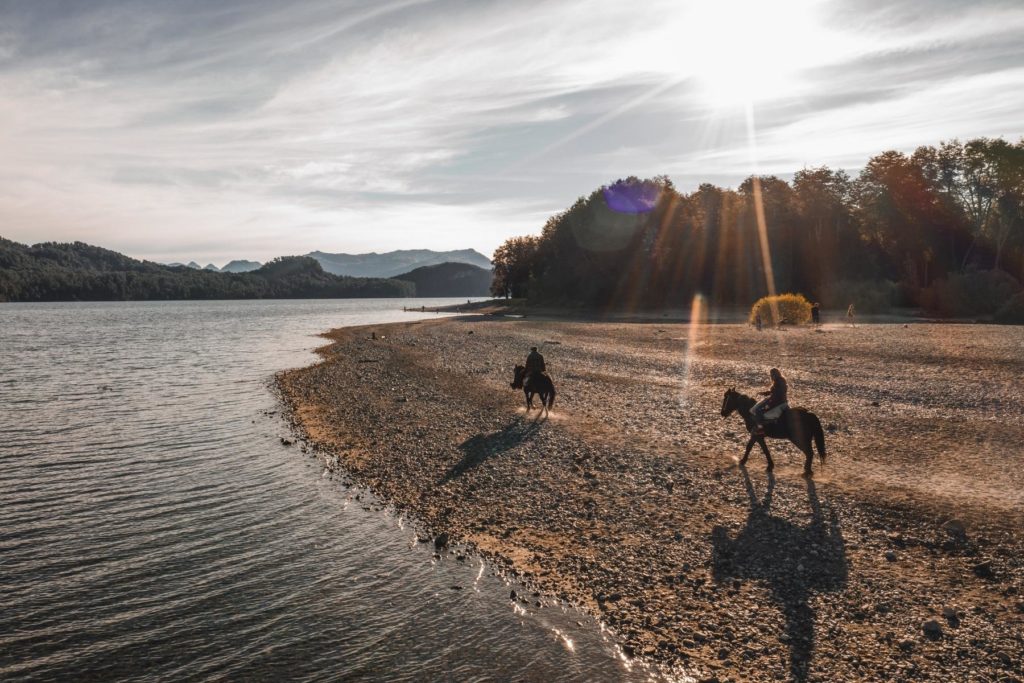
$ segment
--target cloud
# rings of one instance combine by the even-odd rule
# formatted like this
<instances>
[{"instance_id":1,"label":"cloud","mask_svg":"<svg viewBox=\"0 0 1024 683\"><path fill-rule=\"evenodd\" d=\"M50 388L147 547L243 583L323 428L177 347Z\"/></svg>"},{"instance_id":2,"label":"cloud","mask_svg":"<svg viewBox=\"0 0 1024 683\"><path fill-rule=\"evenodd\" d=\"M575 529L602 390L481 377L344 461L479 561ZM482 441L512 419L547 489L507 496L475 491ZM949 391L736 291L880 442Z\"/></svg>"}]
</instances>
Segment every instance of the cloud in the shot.
<instances>
[{"instance_id":1,"label":"cloud","mask_svg":"<svg viewBox=\"0 0 1024 683\"><path fill-rule=\"evenodd\" d=\"M0 16L0 212L5 236L24 241L80 239L162 260L226 260L240 253L259 260L299 251L471 246L488 253L507 236L538 231L547 215L618 176L669 173L683 190L705 180L734 185L753 170L743 106L717 100L730 84L708 82L730 77L750 88L749 74L722 66L738 54L760 73L781 73L754 101L758 167L781 175L820 162L853 168L888 146L906 149L943 138L1021 134L1024 11L1013 3L937 3L924 13L912 2L802 0L782 11L759 9L749 0L727 0L711 12L706 3L561 1L508 3L461 0L367 2L242 0L165 2L156 0L37 1L5 4ZM758 47L752 57L740 51L740 42Z\"/></svg>"}]
</instances>

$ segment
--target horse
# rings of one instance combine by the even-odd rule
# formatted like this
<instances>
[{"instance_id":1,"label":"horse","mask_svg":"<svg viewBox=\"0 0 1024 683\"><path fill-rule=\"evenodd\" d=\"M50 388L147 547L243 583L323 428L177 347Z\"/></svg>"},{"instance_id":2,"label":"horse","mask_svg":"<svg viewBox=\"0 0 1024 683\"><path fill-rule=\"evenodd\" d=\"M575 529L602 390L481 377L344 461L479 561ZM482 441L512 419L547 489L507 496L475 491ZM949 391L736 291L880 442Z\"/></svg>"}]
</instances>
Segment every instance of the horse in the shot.
<instances>
[{"instance_id":1,"label":"horse","mask_svg":"<svg viewBox=\"0 0 1024 683\"><path fill-rule=\"evenodd\" d=\"M721 411L722 417L727 417L734 411L738 411L751 435L739 465L744 466L755 443L759 444L767 459L767 471L773 470L774 464L764 437L787 439L799 448L806 456L804 476L812 476L812 464L814 452L812 441L816 445L821 463L824 464L826 455L824 433L819 420L815 414L803 408L796 407L785 410L779 419L764 425L764 434L755 433L755 421L749 410L756 404L756 400L731 388L726 391Z\"/></svg>"},{"instance_id":2,"label":"horse","mask_svg":"<svg viewBox=\"0 0 1024 683\"><path fill-rule=\"evenodd\" d=\"M514 369L514 379L510 386L515 389L522 388L525 396L527 411L533 409L533 398L535 394L539 395L544 413L550 410L554 403L556 392L552 380L545 374L537 372L527 374L525 367L517 364Z\"/></svg>"}]
</instances>

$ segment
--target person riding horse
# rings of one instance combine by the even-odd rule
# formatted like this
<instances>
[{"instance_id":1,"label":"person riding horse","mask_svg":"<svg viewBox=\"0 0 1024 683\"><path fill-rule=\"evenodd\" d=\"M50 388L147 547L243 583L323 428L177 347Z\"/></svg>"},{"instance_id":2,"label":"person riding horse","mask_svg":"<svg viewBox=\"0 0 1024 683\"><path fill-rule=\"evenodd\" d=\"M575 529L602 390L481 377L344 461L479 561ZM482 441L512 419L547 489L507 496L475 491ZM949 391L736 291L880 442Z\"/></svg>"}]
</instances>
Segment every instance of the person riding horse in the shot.
<instances>
[{"instance_id":1,"label":"person riding horse","mask_svg":"<svg viewBox=\"0 0 1024 683\"><path fill-rule=\"evenodd\" d=\"M525 367L527 375L531 375L535 373L542 374L546 371L545 361L543 357L538 351L537 347L533 346L531 349L525 363Z\"/></svg>"},{"instance_id":2,"label":"person riding horse","mask_svg":"<svg viewBox=\"0 0 1024 683\"><path fill-rule=\"evenodd\" d=\"M542 406L545 412L552 407L555 397L555 391L554 384L546 373L546 366L543 356L538 352L537 347L531 347L531 351L526 360L525 367L517 364L514 368L514 377L511 388L523 389L526 403L527 411L531 410L533 406L532 398L536 394L540 395Z\"/></svg>"},{"instance_id":3,"label":"person riding horse","mask_svg":"<svg viewBox=\"0 0 1024 683\"><path fill-rule=\"evenodd\" d=\"M771 368L770 373L772 384L767 391L762 392L766 397L753 406L750 411L755 423L755 432L763 434L765 421L773 421L781 417L783 413L788 407L788 382L777 368Z\"/></svg>"}]
</instances>

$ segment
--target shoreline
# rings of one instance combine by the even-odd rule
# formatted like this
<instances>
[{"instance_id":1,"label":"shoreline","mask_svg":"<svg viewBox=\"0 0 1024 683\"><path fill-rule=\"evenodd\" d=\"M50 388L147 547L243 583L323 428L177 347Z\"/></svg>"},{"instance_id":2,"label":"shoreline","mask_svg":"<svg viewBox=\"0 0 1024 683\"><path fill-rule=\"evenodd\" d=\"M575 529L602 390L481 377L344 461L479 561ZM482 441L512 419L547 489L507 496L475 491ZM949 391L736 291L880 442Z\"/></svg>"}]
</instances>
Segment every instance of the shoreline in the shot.
<instances>
[{"instance_id":1,"label":"shoreline","mask_svg":"<svg viewBox=\"0 0 1024 683\"><path fill-rule=\"evenodd\" d=\"M952 349L936 350L927 325L808 329L757 334L741 325L709 326L695 336L688 325L496 318L476 316L333 330L317 365L278 374L277 382L295 425L332 465L437 535L470 548L552 598L573 603L611 627L627 655L694 674L754 680L887 677L912 666L923 681L961 670L998 675L1021 665L1015 654L1024 631L1024 573L1021 563L1019 476L981 458L950 464L940 448L927 452L937 476L917 481L920 465L912 451L892 464L874 452L904 441L916 444L930 436L945 444L974 438L984 424L972 392L960 405L941 406L939 422L920 419L942 378L921 375L931 364L979 365ZM830 460L812 481L801 479L794 448L771 443L779 467L767 478L759 452L743 470L734 465L742 450L741 423L718 416L722 386L758 387L768 353L744 351L753 340L771 346L787 367L816 358L816 376L796 378L800 392L829 425ZM560 393L547 420L523 413L521 393L508 389L508 369L532 340L543 347ZM843 357L818 358L823 349L864 363L890 352L871 372L903 373L911 379L862 386ZM981 352L994 375L1020 364L999 343ZM881 437L867 436L863 421L879 402L887 399ZM987 445L995 452L1023 436L1022 428L1004 424ZM963 490L941 491L935 487L952 464L963 468ZM944 633L934 640L923 626L934 619ZM940 421L944 410L961 420L949 429ZM970 342L978 334L942 325ZM925 370L914 360L926 350ZM910 358L896 359L902 343ZM830 408L829 393L842 395Z\"/></svg>"},{"instance_id":2,"label":"shoreline","mask_svg":"<svg viewBox=\"0 0 1024 683\"><path fill-rule=\"evenodd\" d=\"M444 306L424 307L425 312L438 312L545 320L559 320L569 322L582 322L691 323L692 310L688 308L660 309L632 312L537 305L530 305L524 300L491 299L463 304L453 304ZM1004 325L985 318L944 318L932 316L919 309L897 309L883 313L857 313L854 324L885 324ZM748 322L749 309L741 307L712 308L704 311L701 316L702 321L713 324L744 324ZM837 308L833 309L822 309L822 325L847 325L846 310ZM786 324L785 329L796 329Z\"/></svg>"}]
</instances>

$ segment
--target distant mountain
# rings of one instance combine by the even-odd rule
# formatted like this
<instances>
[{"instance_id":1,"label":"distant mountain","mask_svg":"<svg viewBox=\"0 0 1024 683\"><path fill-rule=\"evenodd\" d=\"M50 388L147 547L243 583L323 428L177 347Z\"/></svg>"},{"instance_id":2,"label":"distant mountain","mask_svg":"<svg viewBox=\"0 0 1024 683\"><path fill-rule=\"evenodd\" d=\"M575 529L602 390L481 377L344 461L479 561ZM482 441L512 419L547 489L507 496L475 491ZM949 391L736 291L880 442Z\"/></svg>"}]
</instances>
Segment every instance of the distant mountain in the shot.
<instances>
[{"instance_id":1,"label":"distant mountain","mask_svg":"<svg viewBox=\"0 0 1024 683\"><path fill-rule=\"evenodd\" d=\"M338 275L345 275L357 277L380 277L389 278L412 271L417 268L445 263L467 263L488 270L492 267L490 261L483 255L473 249L469 249L441 252L425 250L401 250L384 253L352 254L334 254L316 251L307 255L317 260L326 271Z\"/></svg>"},{"instance_id":2,"label":"distant mountain","mask_svg":"<svg viewBox=\"0 0 1024 683\"><path fill-rule=\"evenodd\" d=\"M248 272L259 269L262 264L256 261L240 260L232 260L220 269L220 272L231 273L239 273Z\"/></svg>"},{"instance_id":3,"label":"distant mountain","mask_svg":"<svg viewBox=\"0 0 1024 683\"><path fill-rule=\"evenodd\" d=\"M165 264L170 267L185 267L216 272L237 273L248 272L256 270L260 268L262 264L260 262L244 260L232 260L222 268L210 263L205 266L201 267L194 261L184 264L176 262Z\"/></svg>"},{"instance_id":4,"label":"distant mountain","mask_svg":"<svg viewBox=\"0 0 1024 683\"><path fill-rule=\"evenodd\" d=\"M420 267L404 274L395 276L395 279L415 283L417 297L477 297L488 296L493 275L490 269L484 269L471 264L450 262L440 264Z\"/></svg>"},{"instance_id":5,"label":"distant mountain","mask_svg":"<svg viewBox=\"0 0 1024 683\"><path fill-rule=\"evenodd\" d=\"M387 297L412 296L416 290L413 283L391 279L340 277L325 272L315 259L297 256L277 258L254 271L243 273L224 273L201 269L192 264L185 266L170 266L134 259L110 250L81 243L45 243L27 246L0 237L0 301L93 301L189 299L330 298Z\"/></svg>"}]
</instances>

